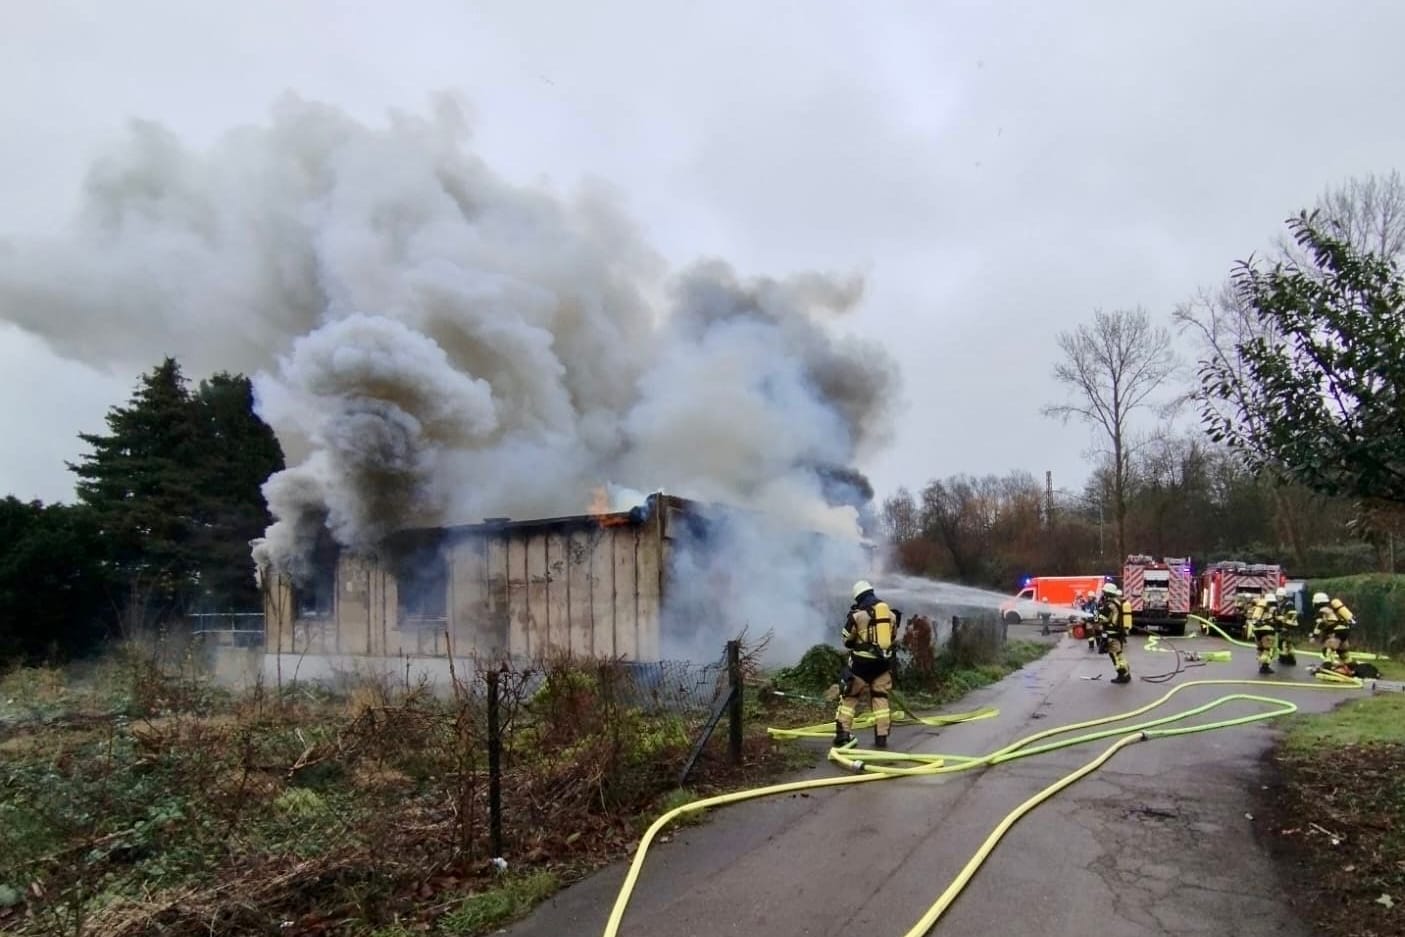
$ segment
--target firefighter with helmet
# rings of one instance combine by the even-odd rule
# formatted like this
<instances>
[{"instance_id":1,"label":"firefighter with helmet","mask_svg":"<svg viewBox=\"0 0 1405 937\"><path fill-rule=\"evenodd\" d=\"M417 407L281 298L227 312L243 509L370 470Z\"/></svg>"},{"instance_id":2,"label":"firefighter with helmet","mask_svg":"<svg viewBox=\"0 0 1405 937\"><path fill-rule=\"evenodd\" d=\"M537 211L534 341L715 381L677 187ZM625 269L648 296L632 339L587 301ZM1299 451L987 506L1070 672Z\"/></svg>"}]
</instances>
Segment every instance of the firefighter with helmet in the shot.
<instances>
[{"instance_id":1,"label":"firefighter with helmet","mask_svg":"<svg viewBox=\"0 0 1405 937\"><path fill-rule=\"evenodd\" d=\"M1116 670L1116 675L1111 682L1119 684L1131 683L1130 669L1125 656L1126 643L1131 632L1132 618L1131 602L1124 598L1120 589L1113 582L1105 582L1102 588L1102 597L1096 618L1100 626L1102 647L1111 659Z\"/></svg>"},{"instance_id":2,"label":"firefighter with helmet","mask_svg":"<svg viewBox=\"0 0 1405 937\"><path fill-rule=\"evenodd\" d=\"M1349 674L1352 669L1350 661L1350 647L1351 631L1356 622L1354 614L1339 598L1329 598L1326 593L1319 592L1313 595L1312 601L1316 614L1312 640L1323 640L1325 650L1323 656L1328 668ZM1334 654L1337 660L1331 659Z\"/></svg>"},{"instance_id":3,"label":"firefighter with helmet","mask_svg":"<svg viewBox=\"0 0 1405 937\"><path fill-rule=\"evenodd\" d=\"M1102 616L1100 612L1100 602L1098 596L1090 594L1085 601L1084 609L1087 616L1085 624L1089 650L1095 650L1100 653L1105 653Z\"/></svg>"},{"instance_id":4,"label":"firefighter with helmet","mask_svg":"<svg viewBox=\"0 0 1405 937\"><path fill-rule=\"evenodd\" d=\"M870 583L861 579L853 585L853 602L842 629L842 642L849 652L847 674L836 716L835 746L847 745L853 739L852 730L858 704L867 691L875 719L875 748L886 749L891 722L888 697L892 687L892 669L901 614L879 599Z\"/></svg>"},{"instance_id":5,"label":"firefighter with helmet","mask_svg":"<svg viewBox=\"0 0 1405 937\"><path fill-rule=\"evenodd\" d=\"M1256 599L1248 611L1247 628L1256 647L1260 674L1273 674L1271 663L1276 653L1277 637L1275 622L1278 610L1276 593L1268 593Z\"/></svg>"},{"instance_id":6,"label":"firefighter with helmet","mask_svg":"<svg viewBox=\"0 0 1405 937\"><path fill-rule=\"evenodd\" d=\"M1296 666L1295 646L1298 623L1298 611L1289 600L1286 588L1280 586L1276 591L1277 611L1273 621L1277 636L1277 656L1281 666Z\"/></svg>"}]
</instances>

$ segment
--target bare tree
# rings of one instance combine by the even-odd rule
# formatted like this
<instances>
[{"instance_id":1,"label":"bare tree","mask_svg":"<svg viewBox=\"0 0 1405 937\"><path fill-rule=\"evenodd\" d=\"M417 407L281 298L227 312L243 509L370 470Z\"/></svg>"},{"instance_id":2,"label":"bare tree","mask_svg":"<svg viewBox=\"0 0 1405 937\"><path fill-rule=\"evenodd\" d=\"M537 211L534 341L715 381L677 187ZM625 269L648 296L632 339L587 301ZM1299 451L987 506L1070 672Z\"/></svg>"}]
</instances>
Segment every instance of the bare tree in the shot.
<instances>
[{"instance_id":1,"label":"bare tree","mask_svg":"<svg viewBox=\"0 0 1405 937\"><path fill-rule=\"evenodd\" d=\"M1248 389L1252 386L1238 348L1254 340L1277 341L1272 325L1256 315L1234 288L1232 282L1226 281L1217 291L1201 290L1190 300L1175 308L1173 319L1181 333L1191 335L1198 345L1200 383L1186 396L1196 403L1206 424L1232 414L1241 420L1254 420L1259 410L1249 405ZM1278 474L1270 468L1267 473L1270 493L1277 517L1279 530L1287 541L1295 560L1300 566L1306 563L1305 545L1302 527L1302 513L1288 495ZM1204 379L1212 374L1233 374L1233 379L1219 388L1227 388L1229 393L1211 392Z\"/></svg>"},{"instance_id":2,"label":"bare tree","mask_svg":"<svg viewBox=\"0 0 1405 937\"><path fill-rule=\"evenodd\" d=\"M1153 397L1179 368L1167 328L1153 326L1148 313L1140 307L1132 310L1095 311L1093 321L1058 336L1057 342L1064 358L1054 367L1054 378L1072 393L1072 402L1043 408L1044 415L1067 420L1074 416L1103 432L1113 463L1113 498L1118 555L1126 557L1126 500L1131 448L1129 444L1132 416L1140 409L1154 406Z\"/></svg>"},{"instance_id":3,"label":"bare tree","mask_svg":"<svg viewBox=\"0 0 1405 937\"><path fill-rule=\"evenodd\" d=\"M1216 290L1202 290L1175 310L1174 319L1180 332L1194 337L1198 346L1200 383L1184 397L1195 401L1206 425L1231 416L1249 424L1250 435L1259 436L1259 428L1251 425L1260 411L1249 405L1248 390L1252 385L1238 349L1256 341L1281 343L1270 322L1259 317L1228 280ZM1397 170L1387 174L1356 177L1323 193L1316 201L1315 212L1327 221L1330 229L1358 249L1395 261L1405 261L1405 182ZM1280 472L1268 465L1266 472L1279 527L1299 564L1305 564L1306 517L1317 507L1289 495ZM1293 240L1279 238L1277 252L1283 261L1307 272L1315 265ZM1213 387L1205 382L1206 376L1216 376Z\"/></svg>"},{"instance_id":4,"label":"bare tree","mask_svg":"<svg viewBox=\"0 0 1405 937\"><path fill-rule=\"evenodd\" d=\"M884 532L891 544L898 546L915 539L921 534L921 521L918 509L912 494L906 487L900 487L895 494L885 499L882 506L882 516Z\"/></svg>"},{"instance_id":5,"label":"bare tree","mask_svg":"<svg viewBox=\"0 0 1405 937\"><path fill-rule=\"evenodd\" d=\"M1331 233L1345 240L1360 251L1372 253L1383 258L1401 260L1405 255L1405 182L1397 170L1384 175L1369 174L1363 177L1353 177L1338 187L1326 190L1317 200L1314 210L1329 222ZM1305 260L1302 250L1290 239L1280 239L1279 250L1288 260Z\"/></svg>"}]
</instances>

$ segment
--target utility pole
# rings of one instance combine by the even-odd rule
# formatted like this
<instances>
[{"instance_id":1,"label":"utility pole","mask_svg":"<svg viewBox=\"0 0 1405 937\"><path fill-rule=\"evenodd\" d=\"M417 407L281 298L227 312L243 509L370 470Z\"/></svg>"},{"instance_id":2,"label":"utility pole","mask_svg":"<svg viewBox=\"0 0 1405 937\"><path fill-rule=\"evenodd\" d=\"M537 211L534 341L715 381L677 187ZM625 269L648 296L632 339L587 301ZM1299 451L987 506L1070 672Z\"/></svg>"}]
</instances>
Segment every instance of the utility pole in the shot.
<instances>
[{"instance_id":1,"label":"utility pole","mask_svg":"<svg viewBox=\"0 0 1405 937\"><path fill-rule=\"evenodd\" d=\"M1052 481L1052 472L1046 469L1045 517L1046 527L1052 529L1053 525L1053 509L1054 501Z\"/></svg>"}]
</instances>

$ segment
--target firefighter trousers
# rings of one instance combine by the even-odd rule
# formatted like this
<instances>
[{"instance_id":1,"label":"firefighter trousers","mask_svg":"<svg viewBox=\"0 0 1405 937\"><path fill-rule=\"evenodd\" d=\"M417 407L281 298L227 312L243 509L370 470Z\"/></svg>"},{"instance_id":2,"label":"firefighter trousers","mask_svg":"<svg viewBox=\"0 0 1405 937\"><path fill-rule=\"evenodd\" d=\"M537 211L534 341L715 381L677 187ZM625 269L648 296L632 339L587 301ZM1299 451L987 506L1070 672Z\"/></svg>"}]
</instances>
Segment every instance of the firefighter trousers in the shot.
<instances>
[{"instance_id":1,"label":"firefighter trousers","mask_svg":"<svg viewBox=\"0 0 1405 937\"><path fill-rule=\"evenodd\" d=\"M1121 632L1105 632L1105 637L1107 652L1119 676L1131 673L1125 656L1125 639Z\"/></svg>"},{"instance_id":2,"label":"firefighter trousers","mask_svg":"<svg viewBox=\"0 0 1405 937\"><path fill-rule=\"evenodd\" d=\"M836 712L836 720L846 733L852 734L853 722L859 704L864 694L868 694L876 722L875 731L878 736L888 736L890 727L890 715L888 695L892 688L892 678L891 671L885 671L868 682L857 675L851 675Z\"/></svg>"},{"instance_id":3,"label":"firefighter trousers","mask_svg":"<svg viewBox=\"0 0 1405 937\"><path fill-rule=\"evenodd\" d=\"M1350 658L1350 630L1337 630L1328 635L1324 642L1324 647L1338 658L1338 663L1348 663Z\"/></svg>"},{"instance_id":4,"label":"firefighter trousers","mask_svg":"<svg viewBox=\"0 0 1405 937\"><path fill-rule=\"evenodd\" d=\"M1263 664L1270 664L1275 656L1277 646L1276 633L1273 628L1256 627L1252 632L1257 650L1258 663Z\"/></svg>"}]
</instances>

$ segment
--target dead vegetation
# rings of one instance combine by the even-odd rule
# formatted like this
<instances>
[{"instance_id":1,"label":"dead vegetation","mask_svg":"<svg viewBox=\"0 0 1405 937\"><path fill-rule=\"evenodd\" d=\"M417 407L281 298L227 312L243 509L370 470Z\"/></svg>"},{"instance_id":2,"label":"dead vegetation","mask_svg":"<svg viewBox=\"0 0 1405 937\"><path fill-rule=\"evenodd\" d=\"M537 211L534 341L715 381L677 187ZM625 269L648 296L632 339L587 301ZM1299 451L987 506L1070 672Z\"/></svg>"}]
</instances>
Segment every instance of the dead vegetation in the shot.
<instances>
[{"instance_id":1,"label":"dead vegetation","mask_svg":"<svg viewBox=\"0 0 1405 937\"><path fill-rule=\"evenodd\" d=\"M129 655L103 687L72 692L55 672L10 674L0 690L0 746L0 929L18 935L86 935L387 934L423 930L464 935L499 924L547 891L628 850L663 799L676 795L677 775L726 671L557 660L499 674L502 739L502 818L506 869L495 863L489 841L485 670L458 671L448 696L406 682L364 681L337 695L303 686L230 697L137 655ZM793 753L765 737L763 722L752 719L741 766L729 765L721 737L704 754L692 785L701 792L752 782L794 763Z\"/></svg>"},{"instance_id":2,"label":"dead vegetation","mask_svg":"<svg viewBox=\"0 0 1405 937\"><path fill-rule=\"evenodd\" d=\"M1405 714L1405 695L1385 694L1351 702L1329 712L1295 719L1286 737L1269 761L1273 781L1261 791L1260 827L1286 878L1285 898L1313 927L1313 932L1331 937L1376 937L1405 934L1405 731L1400 720Z\"/></svg>"}]
</instances>

